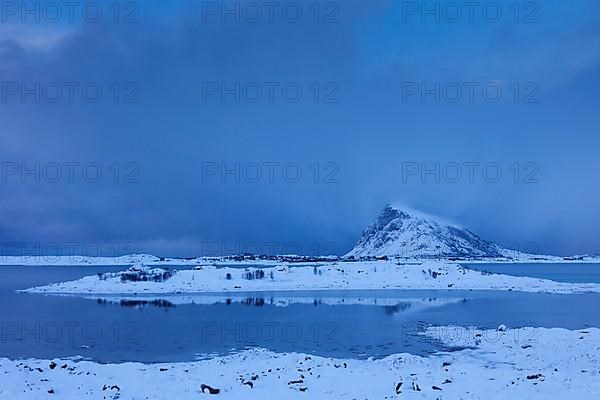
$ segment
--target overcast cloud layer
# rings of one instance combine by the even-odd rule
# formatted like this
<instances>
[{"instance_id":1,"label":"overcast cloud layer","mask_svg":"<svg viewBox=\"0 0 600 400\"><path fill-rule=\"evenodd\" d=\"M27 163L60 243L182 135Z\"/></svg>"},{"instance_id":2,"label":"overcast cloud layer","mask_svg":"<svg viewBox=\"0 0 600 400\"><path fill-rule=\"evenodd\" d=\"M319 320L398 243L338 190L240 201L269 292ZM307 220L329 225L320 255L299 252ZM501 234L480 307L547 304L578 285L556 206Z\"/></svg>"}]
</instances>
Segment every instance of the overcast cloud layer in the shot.
<instances>
[{"instance_id":1,"label":"overcast cloud layer","mask_svg":"<svg viewBox=\"0 0 600 400\"><path fill-rule=\"evenodd\" d=\"M509 8L514 0L495 2L504 13L498 22L492 22L476 9L471 23L466 12L455 22L414 11L421 2L347 0L322 4L317 15L311 1L299 1L303 13L299 23L275 8L272 23L262 1L263 14L254 24L254 14L224 17L215 8L223 2L177 1L144 1L129 9L124 1L118 16L103 1L101 21L92 24L76 12L74 21L37 22L3 11L0 27L1 124L0 239L3 253L16 252L15 242L28 249L57 242L63 249L96 244L118 252L139 251L175 257L257 250L264 253L344 254L352 247L363 229L387 203L397 202L457 221L487 239L512 248L562 255L600 252L598 92L600 88L600 34L598 1L584 0L568 5L561 1L537 2L538 10L521 3L518 15ZM503 93L498 101L493 93L498 87ZM59 100L55 88L63 88Z\"/></svg>"}]
</instances>

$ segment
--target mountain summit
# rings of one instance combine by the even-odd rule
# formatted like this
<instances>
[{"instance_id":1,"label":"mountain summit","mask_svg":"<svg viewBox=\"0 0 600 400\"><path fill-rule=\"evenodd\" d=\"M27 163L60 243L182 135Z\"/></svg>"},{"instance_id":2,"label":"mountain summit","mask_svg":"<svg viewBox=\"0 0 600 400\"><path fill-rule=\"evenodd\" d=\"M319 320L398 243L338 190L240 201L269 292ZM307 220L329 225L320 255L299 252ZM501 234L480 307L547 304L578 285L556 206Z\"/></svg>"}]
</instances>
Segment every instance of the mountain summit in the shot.
<instances>
[{"instance_id":1,"label":"mountain summit","mask_svg":"<svg viewBox=\"0 0 600 400\"><path fill-rule=\"evenodd\" d=\"M502 257L505 250L496 244L483 240L467 229L453 224L442 219L400 206L388 205L382 212L376 222L366 228L357 244L346 256L355 258L373 256L393 256L421 258L446 257Z\"/></svg>"}]
</instances>

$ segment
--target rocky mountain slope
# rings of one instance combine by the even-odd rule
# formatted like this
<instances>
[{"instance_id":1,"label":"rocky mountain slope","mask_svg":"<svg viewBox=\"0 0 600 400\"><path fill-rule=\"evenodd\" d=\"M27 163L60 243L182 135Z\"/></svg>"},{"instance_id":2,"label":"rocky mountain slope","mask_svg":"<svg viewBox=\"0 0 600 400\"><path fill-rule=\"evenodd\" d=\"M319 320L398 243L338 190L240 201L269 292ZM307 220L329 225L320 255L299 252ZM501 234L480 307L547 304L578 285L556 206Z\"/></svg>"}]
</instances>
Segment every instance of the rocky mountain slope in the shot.
<instances>
[{"instance_id":1,"label":"rocky mountain slope","mask_svg":"<svg viewBox=\"0 0 600 400\"><path fill-rule=\"evenodd\" d=\"M376 221L364 230L362 236L354 248L345 256L358 258L372 256L396 256L416 258L452 257L502 257L509 251L493 243L482 239L467 229L435 217L399 206L388 205L382 212Z\"/></svg>"}]
</instances>

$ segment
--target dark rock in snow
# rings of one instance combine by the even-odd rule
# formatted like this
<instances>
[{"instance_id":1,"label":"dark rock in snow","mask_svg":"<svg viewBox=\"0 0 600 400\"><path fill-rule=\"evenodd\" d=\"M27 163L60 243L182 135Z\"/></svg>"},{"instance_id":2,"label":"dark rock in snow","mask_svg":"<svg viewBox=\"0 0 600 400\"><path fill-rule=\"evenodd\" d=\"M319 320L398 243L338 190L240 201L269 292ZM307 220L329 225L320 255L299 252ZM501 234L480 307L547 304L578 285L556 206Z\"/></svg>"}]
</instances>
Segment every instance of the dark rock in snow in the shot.
<instances>
[{"instance_id":1,"label":"dark rock in snow","mask_svg":"<svg viewBox=\"0 0 600 400\"><path fill-rule=\"evenodd\" d=\"M243 380L242 385L246 385L250 387L251 388L253 388L254 385L253 382L249 381L244 381Z\"/></svg>"},{"instance_id":2,"label":"dark rock in snow","mask_svg":"<svg viewBox=\"0 0 600 400\"><path fill-rule=\"evenodd\" d=\"M401 387L403 383L401 382L400 382L396 385L395 390L396 394L400 394L401 392Z\"/></svg>"},{"instance_id":3,"label":"dark rock in snow","mask_svg":"<svg viewBox=\"0 0 600 400\"><path fill-rule=\"evenodd\" d=\"M202 383L201 388L202 393L205 393L205 390L208 390L208 393L211 394L215 395L220 393L220 389L211 387L211 386L204 384L203 385Z\"/></svg>"},{"instance_id":4,"label":"dark rock in snow","mask_svg":"<svg viewBox=\"0 0 600 400\"><path fill-rule=\"evenodd\" d=\"M541 374L536 374L532 375L528 375L527 378L529 380L539 379L543 377L543 375Z\"/></svg>"}]
</instances>

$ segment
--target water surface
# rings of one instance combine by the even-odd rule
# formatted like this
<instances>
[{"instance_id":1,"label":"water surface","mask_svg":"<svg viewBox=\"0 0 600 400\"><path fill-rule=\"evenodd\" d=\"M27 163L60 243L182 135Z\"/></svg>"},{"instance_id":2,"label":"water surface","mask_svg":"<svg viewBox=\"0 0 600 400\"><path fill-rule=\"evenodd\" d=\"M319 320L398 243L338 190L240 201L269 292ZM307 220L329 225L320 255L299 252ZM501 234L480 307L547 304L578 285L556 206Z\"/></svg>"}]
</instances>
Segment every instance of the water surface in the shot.
<instances>
[{"instance_id":1,"label":"water surface","mask_svg":"<svg viewBox=\"0 0 600 400\"><path fill-rule=\"evenodd\" d=\"M485 291L405 291L399 290L278 293L247 293L240 297L216 296L207 304L179 304L169 296L130 299L125 301L110 297L103 300L78 297L17 293L17 289L74 279L99 272L118 271L124 267L53 267L0 267L0 356L12 358L27 358L82 357L102 362L140 361L145 362L187 361L228 354L252 347L261 347L280 352L301 352L330 357L353 358L382 357L397 353L429 354L444 348L440 343L417 334L430 325L452 325L494 328L501 324L511 327L560 327L572 329L600 326L600 294L559 295ZM353 304L358 298L367 303L375 297L379 302L368 305ZM288 306L278 305L277 298L291 299Z\"/></svg>"},{"instance_id":2,"label":"water surface","mask_svg":"<svg viewBox=\"0 0 600 400\"><path fill-rule=\"evenodd\" d=\"M504 274L514 276L524 276L537 278L548 279L560 282L575 283L600 283L600 264L568 263L553 264L547 263L543 264L537 263L524 263L514 264L502 263L494 264L491 263L487 264L463 264L465 268L499 274Z\"/></svg>"}]
</instances>

